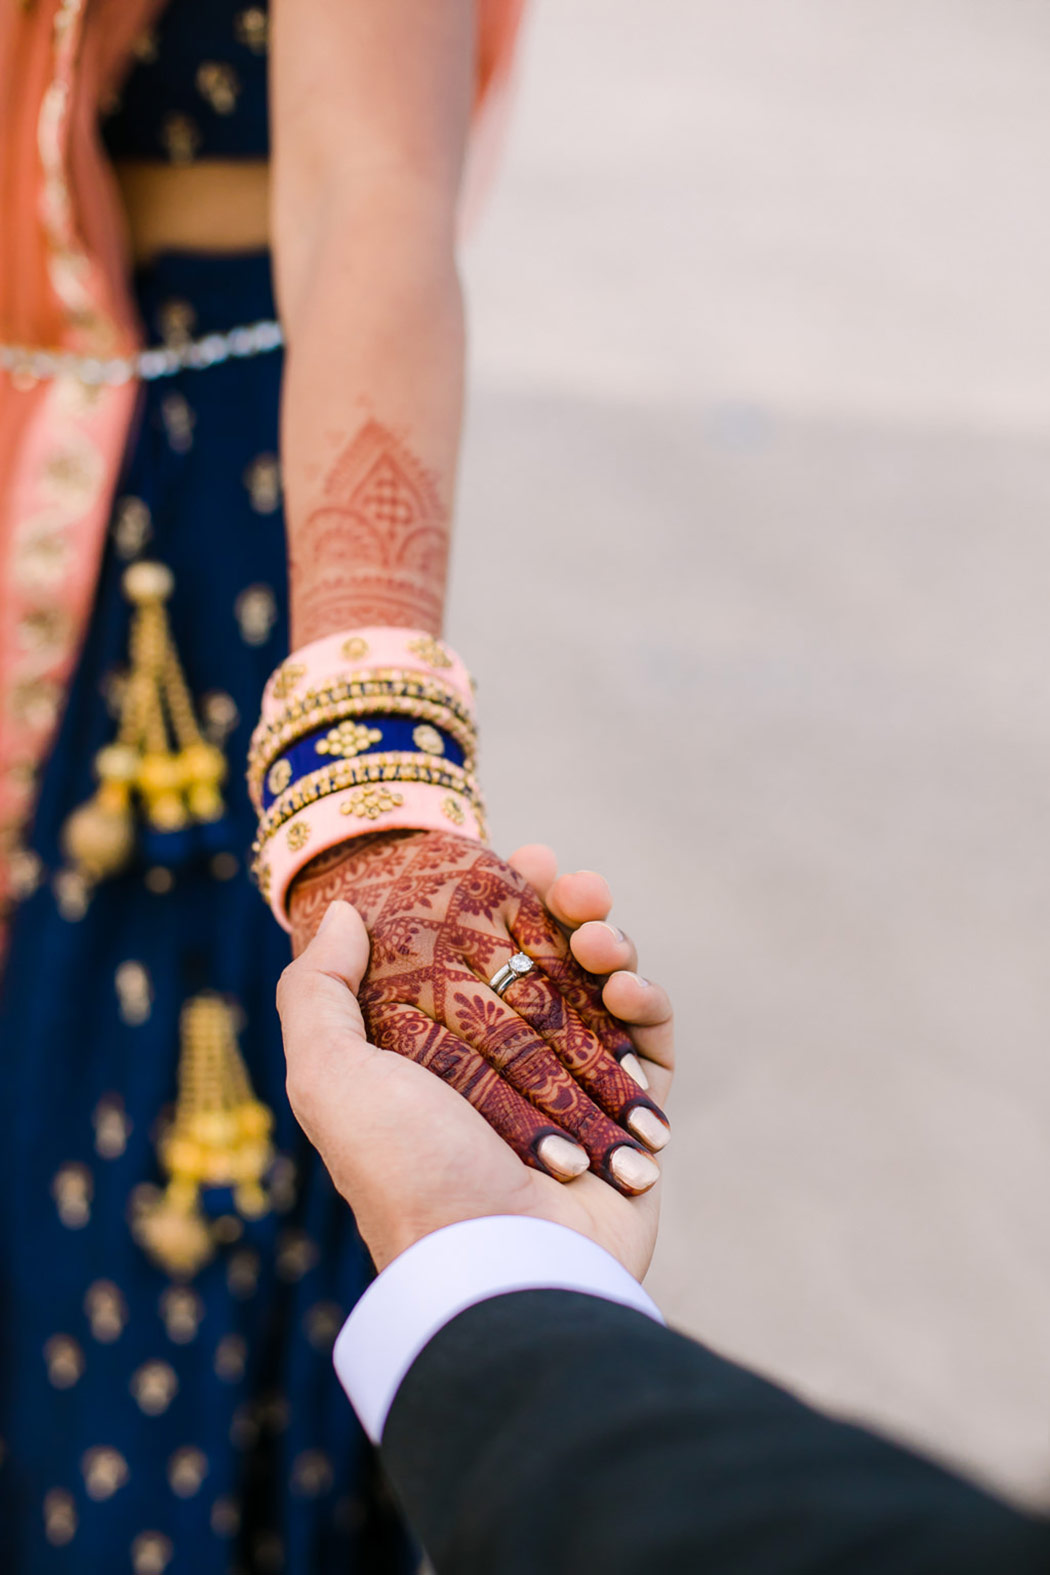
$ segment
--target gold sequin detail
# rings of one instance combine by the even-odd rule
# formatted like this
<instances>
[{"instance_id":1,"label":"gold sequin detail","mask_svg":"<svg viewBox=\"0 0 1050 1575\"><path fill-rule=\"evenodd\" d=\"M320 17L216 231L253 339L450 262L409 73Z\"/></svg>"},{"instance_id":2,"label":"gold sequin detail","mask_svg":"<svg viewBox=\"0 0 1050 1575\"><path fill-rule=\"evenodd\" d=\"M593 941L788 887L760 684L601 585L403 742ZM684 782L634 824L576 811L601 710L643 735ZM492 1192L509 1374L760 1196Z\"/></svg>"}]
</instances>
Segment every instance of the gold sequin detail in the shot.
<instances>
[{"instance_id":1,"label":"gold sequin detail","mask_svg":"<svg viewBox=\"0 0 1050 1575\"><path fill-rule=\"evenodd\" d=\"M210 1524L212 1532L217 1536L225 1538L233 1537L239 1529L241 1520L239 1508L235 1500L227 1496L221 1496L214 1501L210 1515Z\"/></svg>"},{"instance_id":2,"label":"gold sequin detail","mask_svg":"<svg viewBox=\"0 0 1050 1575\"><path fill-rule=\"evenodd\" d=\"M258 646L264 644L269 637L277 618L276 602L272 590L267 585L253 585L242 591L235 602L234 611L242 638L247 645Z\"/></svg>"},{"instance_id":3,"label":"gold sequin detail","mask_svg":"<svg viewBox=\"0 0 1050 1575\"><path fill-rule=\"evenodd\" d=\"M43 864L37 854L31 850L22 848L14 851L10 856L8 869L12 897L17 901L24 901L37 890L43 879Z\"/></svg>"},{"instance_id":4,"label":"gold sequin detail","mask_svg":"<svg viewBox=\"0 0 1050 1575\"><path fill-rule=\"evenodd\" d=\"M381 730L349 719L341 722L314 745L316 754L345 758L352 758L368 750L383 739Z\"/></svg>"},{"instance_id":5,"label":"gold sequin detail","mask_svg":"<svg viewBox=\"0 0 1050 1575\"><path fill-rule=\"evenodd\" d=\"M157 60L159 51L156 33L152 30L146 30L135 39L132 45L132 52L136 60L144 64L151 64Z\"/></svg>"},{"instance_id":6,"label":"gold sequin detail","mask_svg":"<svg viewBox=\"0 0 1050 1575\"><path fill-rule=\"evenodd\" d=\"M286 1282L293 1282L302 1278L318 1262L319 1252L317 1245L300 1231L288 1229L279 1236L277 1244L276 1269L279 1277Z\"/></svg>"},{"instance_id":7,"label":"gold sequin detail","mask_svg":"<svg viewBox=\"0 0 1050 1575\"><path fill-rule=\"evenodd\" d=\"M272 867L268 864L264 864L258 870L256 878L257 887L264 901L269 903L272 889Z\"/></svg>"},{"instance_id":8,"label":"gold sequin detail","mask_svg":"<svg viewBox=\"0 0 1050 1575\"><path fill-rule=\"evenodd\" d=\"M26 679L15 687L11 696L11 710L16 719L35 732L44 732L52 728L57 720L60 702L60 692L56 683L49 678Z\"/></svg>"},{"instance_id":9,"label":"gold sequin detail","mask_svg":"<svg viewBox=\"0 0 1050 1575\"><path fill-rule=\"evenodd\" d=\"M122 1293L113 1282L102 1279L92 1283L85 1294L84 1307L93 1338L100 1343L112 1344L121 1336L127 1321L127 1307Z\"/></svg>"},{"instance_id":10,"label":"gold sequin detail","mask_svg":"<svg viewBox=\"0 0 1050 1575\"><path fill-rule=\"evenodd\" d=\"M294 1206L297 1194L296 1179L296 1168L294 1163L287 1155L279 1155L273 1160L269 1180L271 1203L276 1213L288 1213Z\"/></svg>"},{"instance_id":11,"label":"gold sequin detail","mask_svg":"<svg viewBox=\"0 0 1050 1575\"><path fill-rule=\"evenodd\" d=\"M238 13L234 20L236 40L257 54L265 53L268 45L268 16L261 7L252 6Z\"/></svg>"},{"instance_id":12,"label":"gold sequin detail","mask_svg":"<svg viewBox=\"0 0 1050 1575\"><path fill-rule=\"evenodd\" d=\"M191 118L181 113L175 113L166 117L161 128L161 140L171 162L177 165L183 165L193 162L201 142L201 134L199 128Z\"/></svg>"},{"instance_id":13,"label":"gold sequin detail","mask_svg":"<svg viewBox=\"0 0 1050 1575\"><path fill-rule=\"evenodd\" d=\"M431 667L440 669L453 667L454 662L442 645L432 637L424 635L406 643L406 651L418 656Z\"/></svg>"},{"instance_id":14,"label":"gold sequin detail","mask_svg":"<svg viewBox=\"0 0 1050 1575\"><path fill-rule=\"evenodd\" d=\"M341 647L341 654L347 661L354 662L362 660L369 654L369 644L364 638L355 636L347 639Z\"/></svg>"},{"instance_id":15,"label":"gold sequin detail","mask_svg":"<svg viewBox=\"0 0 1050 1575\"><path fill-rule=\"evenodd\" d=\"M41 607L29 612L19 620L16 630L19 643L23 650L39 653L45 653L65 643L70 625L69 617L59 607Z\"/></svg>"},{"instance_id":16,"label":"gold sequin detail","mask_svg":"<svg viewBox=\"0 0 1050 1575\"><path fill-rule=\"evenodd\" d=\"M404 799L402 794L393 792L384 786L365 788L355 792L351 798L340 806L340 813L374 820L386 813L403 805Z\"/></svg>"},{"instance_id":17,"label":"gold sequin detail","mask_svg":"<svg viewBox=\"0 0 1050 1575\"><path fill-rule=\"evenodd\" d=\"M79 922L86 915L90 901L90 888L84 878L78 871L70 869L59 871L54 877L52 886L59 914L66 922Z\"/></svg>"},{"instance_id":18,"label":"gold sequin detail","mask_svg":"<svg viewBox=\"0 0 1050 1575\"><path fill-rule=\"evenodd\" d=\"M240 1299L245 1300L256 1292L260 1268L259 1256L253 1249L243 1248L232 1254L227 1265L227 1284L231 1294Z\"/></svg>"},{"instance_id":19,"label":"gold sequin detail","mask_svg":"<svg viewBox=\"0 0 1050 1575\"><path fill-rule=\"evenodd\" d=\"M129 1385L132 1396L143 1413L152 1416L163 1414L169 1406L179 1387L176 1372L168 1363L160 1360L154 1360L143 1364L133 1373Z\"/></svg>"},{"instance_id":20,"label":"gold sequin detail","mask_svg":"<svg viewBox=\"0 0 1050 1575\"><path fill-rule=\"evenodd\" d=\"M235 701L228 693L221 691L211 691L203 696L201 703L201 712L206 733L210 741L221 744L237 725L240 716Z\"/></svg>"},{"instance_id":21,"label":"gold sequin detail","mask_svg":"<svg viewBox=\"0 0 1050 1575\"><path fill-rule=\"evenodd\" d=\"M131 1558L134 1575L163 1575L173 1556L174 1549L171 1540L161 1532L148 1531L142 1533L135 1538L131 1546Z\"/></svg>"},{"instance_id":22,"label":"gold sequin detail","mask_svg":"<svg viewBox=\"0 0 1050 1575\"><path fill-rule=\"evenodd\" d=\"M118 966L114 978L120 1016L124 1023L130 1026L140 1026L148 1020L152 1009L153 993L150 975L142 963L134 960L127 960Z\"/></svg>"},{"instance_id":23,"label":"gold sequin detail","mask_svg":"<svg viewBox=\"0 0 1050 1575\"><path fill-rule=\"evenodd\" d=\"M197 319L196 311L189 301L179 298L169 298L160 305L157 312L157 322L162 341L170 347L182 347L189 343L193 335Z\"/></svg>"},{"instance_id":24,"label":"gold sequin detail","mask_svg":"<svg viewBox=\"0 0 1050 1575\"><path fill-rule=\"evenodd\" d=\"M284 663L275 675L272 684L272 694L275 699L282 700L288 698L308 671L305 664L288 661Z\"/></svg>"},{"instance_id":25,"label":"gold sequin detail","mask_svg":"<svg viewBox=\"0 0 1050 1575\"><path fill-rule=\"evenodd\" d=\"M65 1490L56 1488L49 1491L45 1496L43 1503L44 1531L47 1542L55 1547L66 1546L73 1538L78 1528L78 1519L72 1494Z\"/></svg>"},{"instance_id":26,"label":"gold sequin detail","mask_svg":"<svg viewBox=\"0 0 1050 1575\"><path fill-rule=\"evenodd\" d=\"M91 1117L95 1132L95 1150L103 1159L114 1159L120 1157L125 1151L131 1123L124 1110L123 1100L116 1093L101 1097Z\"/></svg>"},{"instance_id":27,"label":"gold sequin detail","mask_svg":"<svg viewBox=\"0 0 1050 1575\"><path fill-rule=\"evenodd\" d=\"M217 114L228 115L234 111L241 87L237 74L229 64L205 60L199 67L196 76L196 84L198 91L206 100Z\"/></svg>"},{"instance_id":28,"label":"gold sequin detail","mask_svg":"<svg viewBox=\"0 0 1050 1575\"><path fill-rule=\"evenodd\" d=\"M245 469L243 477L252 509L260 514L272 514L279 508L281 494L280 468L277 456L272 454L259 454Z\"/></svg>"},{"instance_id":29,"label":"gold sequin detail","mask_svg":"<svg viewBox=\"0 0 1050 1575\"><path fill-rule=\"evenodd\" d=\"M192 447L196 417L184 396L178 393L171 393L164 398L161 405L161 416L169 445L174 452L180 454L187 454Z\"/></svg>"},{"instance_id":30,"label":"gold sequin detail","mask_svg":"<svg viewBox=\"0 0 1050 1575\"><path fill-rule=\"evenodd\" d=\"M231 1383L240 1381L244 1377L247 1353L246 1342L242 1336L235 1334L229 1334L222 1339L216 1348L214 1363L215 1374L223 1381Z\"/></svg>"},{"instance_id":31,"label":"gold sequin detail","mask_svg":"<svg viewBox=\"0 0 1050 1575\"><path fill-rule=\"evenodd\" d=\"M194 1496L202 1484L208 1470L208 1462L203 1452L191 1445L176 1450L168 1460L167 1474L170 1487L178 1497L187 1498Z\"/></svg>"},{"instance_id":32,"label":"gold sequin detail","mask_svg":"<svg viewBox=\"0 0 1050 1575\"><path fill-rule=\"evenodd\" d=\"M103 1501L108 1499L127 1483L129 1476L128 1464L122 1454L113 1447L99 1446L85 1452L81 1460L81 1468L88 1496L96 1501Z\"/></svg>"},{"instance_id":33,"label":"gold sequin detail","mask_svg":"<svg viewBox=\"0 0 1050 1575\"><path fill-rule=\"evenodd\" d=\"M267 786L270 793L276 796L283 792L292 780L292 768L290 762L285 758L281 758L271 767L267 777Z\"/></svg>"},{"instance_id":34,"label":"gold sequin detail","mask_svg":"<svg viewBox=\"0 0 1050 1575\"><path fill-rule=\"evenodd\" d=\"M333 1471L329 1459L321 1450L311 1449L301 1452L293 1461L290 1480L291 1492L300 1497L315 1498L329 1491L333 1482Z\"/></svg>"},{"instance_id":35,"label":"gold sequin detail","mask_svg":"<svg viewBox=\"0 0 1050 1575\"><path fill-rule=\"evenodd\" d=\"M186 1287L171 1286L160 1297L159 1309L168 1336L175 1344L186 1344L194 1339L204 1312L203 1304L198 1294Z\"/></svg>"},{"instance_id":36,"label":"gold sequin detail","mask_svg":"<svg viewBox=\"0 0 1050 1575\"><path fill-rule=\"evenodd\" d=\"M459 801L449 794L442 802L441 806L443 814L453 823L458 826L463 826L465 819L465 812Z\"/></svg>"},{"instance_id":37,"label":"gold sequin detail","mask_svg":"<svg viewBox=\"0 0 1050 1575\"><path fill-rule=\"evenodd\" d=\"M287 845L291 851L296 852L303 848L309 840L311 833L310 825L306 822L294 822L289 828L287 834Z\"/></svg>"},{"instance_id":38,"label":"gold sequin detail","mask_svg":"<svg viewBox=\"0 0 1050 1575\"><path fill-rule=\"evenodd\" d=\"M337 1304L329 1300L315 1304L307 1310L303 1320L304 1332L311 1345L320 1352L326 1354L330 1351L344 1319L343 1309Z\"/></svg>"},{"instance_id":39,"label":"gold sequin detail","mask_svg":"<svg viewBox=\"0 0 1050 1575\"><path fill-rule=\"evenodd\" d=\"M440 732L429 724L424 723L417 726L413 731L412 738L418 749L429 755L443 756L445 751L444 740Z\"/></svg>"},{"instance_id":40,"label":"gold sequin detail","mask_svg":"<svg viewBox=\"0 0 1050 1575\"><path fill-rule=\"evenodd\" d=\"M85 1362L83 1353L78 1343L70 1336L59 1334L51 1337L43 1347L49 1382L58 1389L68 1389L75 1385L83 1374Z\"/></svg>"},{"instance_id":41,"label":"gold sequin detail","mask_svg":"<svg viewBox=\"0 0 1050 1575\"><path fill-rule=\"evenodd\" d=\"M89 1222L93 1192L93 1179L87 1167L81 1164L71 1163L60 1168L52 1180L51 1191L61 1223L69 1229L81 1229Z\"/></svg>"},{"instance_id":42,"label":"gold sequin detail","mask_svg":"<svg viewBox=\"0 0 1050 1575\"><path fill-rule=\"evenodd\" d=\"M123 558L129 560L137 556L152 536L152 523L150 510L144 501L138 497L129 495L119 499L116 505L112 533L117 553Z\"/></svg>"}]
</instances>

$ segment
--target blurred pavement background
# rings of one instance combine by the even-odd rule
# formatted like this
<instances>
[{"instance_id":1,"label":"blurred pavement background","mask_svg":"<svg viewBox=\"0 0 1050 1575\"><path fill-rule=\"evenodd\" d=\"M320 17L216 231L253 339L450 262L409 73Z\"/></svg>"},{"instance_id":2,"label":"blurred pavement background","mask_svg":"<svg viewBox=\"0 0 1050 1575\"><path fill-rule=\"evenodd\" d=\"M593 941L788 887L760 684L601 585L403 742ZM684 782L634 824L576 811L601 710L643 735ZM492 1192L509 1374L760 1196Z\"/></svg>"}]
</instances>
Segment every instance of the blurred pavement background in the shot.
<instances>
[{"instance_id":1,"label":"blurred pavement background","mask_svg":"<svg viewBox=\"0 0 1050 1575\"><path fill-rule=\"evenodd\" d=\"M676 1322L840 1409L887 1425L1019 1496L1050 1504L1050 981L1046 959L1050 905L1050 531L1050 12L1036 0L647 0L539 0L532 19L503 172L471 254L474 383L450 633L481 675L485 773L497 846L550 839L566 864L606 871L647 970L670 986L679 1007L680 1059L662 1241L649 1285Z\"/></svg>"}]
</instances>

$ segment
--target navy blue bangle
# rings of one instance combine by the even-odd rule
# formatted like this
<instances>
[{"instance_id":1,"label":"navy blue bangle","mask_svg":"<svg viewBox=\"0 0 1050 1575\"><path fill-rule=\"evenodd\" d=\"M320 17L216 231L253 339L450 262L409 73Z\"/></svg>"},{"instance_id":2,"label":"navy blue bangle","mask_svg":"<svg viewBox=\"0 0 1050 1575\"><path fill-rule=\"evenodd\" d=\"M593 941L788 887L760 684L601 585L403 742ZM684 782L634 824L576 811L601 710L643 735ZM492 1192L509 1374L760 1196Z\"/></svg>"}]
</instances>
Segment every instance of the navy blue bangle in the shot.
<instances>
[{"instance_id":1,"label":"navy blue bangle","mask_svg":"<svg viewBox=\"0 0 1050 1575\"><path fill-rule=\"evenodd\" d=\"M366 760L369 755L394 752L439 758L457 767L465 766L465 753L460 743L443 729L410 716L381 713L361 716L333 724L327 723L300 738L271 764L263 783L262 802L264 813L287 788L326 765L343 759Z\"/></svg>"}]
</instances>

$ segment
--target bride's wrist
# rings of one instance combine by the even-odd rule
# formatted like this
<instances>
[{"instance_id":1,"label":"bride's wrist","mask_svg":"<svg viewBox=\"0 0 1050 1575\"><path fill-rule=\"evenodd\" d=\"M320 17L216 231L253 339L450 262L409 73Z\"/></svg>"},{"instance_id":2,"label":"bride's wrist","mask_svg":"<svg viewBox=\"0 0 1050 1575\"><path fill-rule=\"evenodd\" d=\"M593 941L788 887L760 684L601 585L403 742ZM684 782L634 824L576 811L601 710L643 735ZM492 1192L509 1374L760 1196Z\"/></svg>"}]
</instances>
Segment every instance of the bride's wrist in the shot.
<instances>
[{"instance_id":1,"label":"bride's wrist","mask_svg":"<svg viewBox=\"0 0 1050 1575\"><path fill-rule=\"evenodd\" d=\"M293 886L321 854L343 867L352 856L338 851L350 844L363 845L353 864L367 859L376 837L397 832L442 831L484 842L484 807L474 774L476 739L472 682L460 658L431 636L414 630L381 628L351 631L327 637L291 655L269 680L249 756L248 787L260 817L254 867L259 886L282 925L290 929L289 904Z\"/></svg>"}]
</instances>

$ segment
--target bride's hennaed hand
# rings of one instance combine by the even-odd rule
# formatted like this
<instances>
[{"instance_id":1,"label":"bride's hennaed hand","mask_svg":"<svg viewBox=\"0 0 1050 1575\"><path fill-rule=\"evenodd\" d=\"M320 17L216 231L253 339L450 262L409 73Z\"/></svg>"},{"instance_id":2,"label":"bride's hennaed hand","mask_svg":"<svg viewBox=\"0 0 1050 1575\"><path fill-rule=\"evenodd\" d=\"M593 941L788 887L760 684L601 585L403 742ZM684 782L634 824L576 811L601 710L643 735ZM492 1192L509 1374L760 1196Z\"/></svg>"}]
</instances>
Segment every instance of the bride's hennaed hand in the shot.
<instances>
[{"instance_id":1,"label":"bride's hennaed hand","mask_svg":"<svg viewBox=\"0 0 1050 1575\"><path fill-rule=\"evenodd\" d=\"M646 1091L646 1076L636 1052L646 1050L611 1013L616 1006L634 1017L636 992L654 991L652 1011L662 1010L663 992L622 971L606 984L592 972L616 950L612 966L621 970L633 961L633 949L603 924L573 925L608 911L606 883L588 874L554 879L553 855L543 849L521 849L518 868L472 841L441 832L408 832L358 839L319 857L298 877L290 899L294 948L301 952L335 898L353 903L370 931L371 957L358 999L370 1040L425 1066L465 1096L525 1162L566 1181L589 1168L626 1194L642 1193L655 1183L660 1171L647 1152L661 1149L668 1136L667 1120ZM524 952L536 966L499 996L487 982L517 952ZM549 912L537 893L545 888L555 907Z\"/></svg>"}]
</instances>

